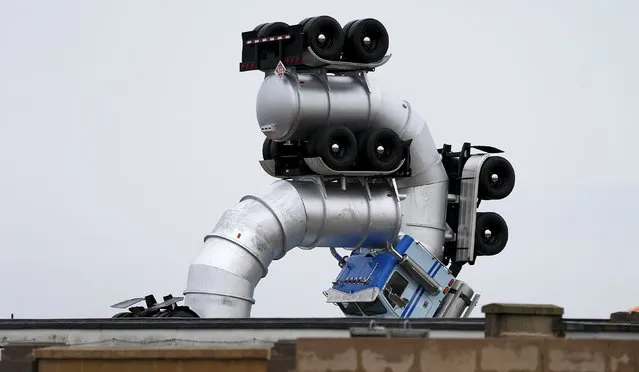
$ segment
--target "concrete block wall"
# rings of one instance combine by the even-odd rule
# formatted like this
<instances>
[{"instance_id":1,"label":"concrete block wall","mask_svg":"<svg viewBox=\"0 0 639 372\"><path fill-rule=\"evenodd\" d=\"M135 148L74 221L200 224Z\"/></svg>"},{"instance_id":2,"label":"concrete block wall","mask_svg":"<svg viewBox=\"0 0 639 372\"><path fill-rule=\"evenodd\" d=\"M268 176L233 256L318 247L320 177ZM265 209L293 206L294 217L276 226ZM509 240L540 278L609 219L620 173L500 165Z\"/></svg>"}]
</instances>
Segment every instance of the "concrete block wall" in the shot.
<instances>
[{"instance_id":1,"label":"concrete block wall","mask_svg":"<svg viewBox=\"0 0 639 372\"><path fill-rule=\"evenodd\" d=\"M505 304L490 304L481 308L486 316L485 339L433 339L399 338L297 339L296 368L298 372L486 372L639 372L639 340L612 340L592 339L584 340L566 339L559 326L563 315L563 308L551 305Z\"/></svg>"},{"instance_id":2,"label":"concrete block wall","mask_svg":"<svg viewBox=\"0 0 639 372\"><path fill-rule=\"evenodd\" d=\"M392 339L388 338L372 339L361 338L341 339L298 339L297 344L297 372L471 372L622 372L639 371L638 357L639 353L639 341L579 340L555 339L529 337L524 338L448 339Z\"/></svg>"},{"instance_id":3,"label":"concrete block wall","mask_svg":"<svg viewBox=\"0 0 639 372\"><path fill-rule=\"evenodd\" d=\"M146 371L151 372L235 372L266 372L268 361L270 357L270 348L238 348L210 347L206 348L186 347L108 347L97 348L77 347L54 347L50 348L39 349L34 352L35 370L39 372L91 372L95 371L132 372Z\"/></svg>"}]
</instances>

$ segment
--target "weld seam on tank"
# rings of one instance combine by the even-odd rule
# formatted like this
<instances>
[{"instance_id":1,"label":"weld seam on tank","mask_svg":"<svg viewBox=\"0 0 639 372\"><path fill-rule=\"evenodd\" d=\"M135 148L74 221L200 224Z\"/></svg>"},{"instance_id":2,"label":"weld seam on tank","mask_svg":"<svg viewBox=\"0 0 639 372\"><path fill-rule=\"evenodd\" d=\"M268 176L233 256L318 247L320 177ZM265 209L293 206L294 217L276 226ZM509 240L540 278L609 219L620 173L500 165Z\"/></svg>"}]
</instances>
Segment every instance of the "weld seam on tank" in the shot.
<instances>
[{"instance_id":1,"label":"weld seam on tank","mask_svg":"<svg viewBox=\"0 0 639 372\"><path fill-rule=\"evenodd\" d=\"M374 118L373 112L374 102L373 104L374 95L372 94L372 90L370 86L370 82L366 76L365 75L362 79L365 85L365 87L368 93L367 96L368 107L367 111L367 121L369 122L373 122L373 116Z\"/></svg>"},{"instance_id":2,"label":"weld seam on tank","mask_svg":"<svg viewBox=\"0 0 639 372\"><path fill-rule=\"evenodd\" d=\"M410 129L410 123L411 119L415 120L414 116L416 113L412 106L411 102L402 99L402 104L406 105L406 109L408 112L405 123L402 126L402 133L400 134L400 138L404 138L406 136L406 132ZM423 165L422 173L415 174L415 176L424 174L439 163L441 162L441 155L439 155L434 157L433 161L431 163ZM429 128L422 128L422 131L427 129ZM424 120L423 117L419 119ZM426 123L423 125L427 127Z\"/></svg>"},{"instance_id":3,"label":"weld seam on tank","mask_svg":"<svg viewBox=\"0 0 639 372\"><path fill-rule=\"evenodd\" d=\"M222 293L209 291L197 290L189 290L188 293L191 294L201 294L215 296L224 297L228 297L246 301L250 302L251 304L255 304L255 300L252 298L245 297L237 295Z\"/></svg>"},{"instance_id":4,"label":"weld seam on tank","mask_svg":"<svg viewBox=\"0 0 639 372\"><path fill-rule=\"evenodd\" d=\"M302 114L302 87L298 76L296 74L296 78L294 79L296 90L297 88L298 94L296 95L296 99L298 108L294 121L295 123L291 128L291 129L287 134L287 138L291 136L293 134L300 124L300 122Z\"/></svg>"},{"instance_id":5,"label":"weld seam on tank","mask_svg":"<svg viewBox=\"0 0 639 372\"><path fill-rule=\"evenodd\" d=\"M255 285L249 281L245 276L241 276L223 269L206 264L195 263L190 265L189 269L187 287L184 292L185 297L191 309L200 315L205 314L204 311L212 306L216 309L216 317L235 317L238 313L242 314L248 312L255 302L253 298ZM218 294L208 294L208 292L213 292ZM221 242L228 242L223 240L217 240Z\"/></svg>"},{"instance_id":6,"label":"weld seam on tank","mask_svg":"<svg viewBox=\"0 0 639 372\"><path fill-rule=\"evenodd\" d=\"M402 133L398 133L401 137L405 137L406 133L409 128L409 126L408 125L413 114L413 111L412 106L409 102L405 100L401 100L401 102L402 106L406 106L407 113L406 120L403 125L403 128Z\"/></svg>"},{"instance_id":7,"label":"weld seam on tank","mask_svg":"<svg viewBox=\"0 0 639 372\"><path fill-rule=\"evenodd\" d=\"M446 230L445 227L442 227L431 224L427 224L411 223L406 223L407 226L411 226L418 227L427 228L445 231Z\"/></svg>"},{"instance_id":8,"label":"weld seam on tank","mask_svg":"<svg viewBox=\"0 0 639 372\"><path fill-rule=\"evenodd\" d=\"M410 128L409 124L415 113L410 102L402 99L401 103L406 106L407 113L406 120L403 124L402 127L402 132L397 134L401 135L400 136L400 138L404 138L406 137L406 133ZM432 163L429 164L424 167L424 170L428 169L439 161L441 160L441 155L439 158L435 158Z\"/></svg>"},{"instance_id":9,"label":"weld seam on tank","mask_svg":"<svg viewBox=\"0 0 639 372\"><path fill-rule=\"evenodd\" d=\"M309 181L297 181L300 182L308 182L314 187L309 187L307 191L302 184L297 185L290 183L295 187L299 194L303 199L304 192L308 192L312 200L314 194L319 194L318 200L321 205L321 221L316 231L312 232L315 235L311 235L312 240L306 244L306 240L309 236L309 228L311 217L309 211L308 201L304 203L304 207L307 220L304 239L299 247L303 249L310 249L315 248L321 237L326 227L327 214L327 201L328 195L324 196L320 188L326 186L317 184L315 181L307 180Z\"/></svg>"},{"instance_id":10,"label":"weld seam on tank","mask_svg":"<svg viewBox=\"0 0 639 372\"><path fill-rule=\"evenodd\" d=\"M383 93L382 89L375 84L371 84L367 78L366 83L367 91L368 113L367 117L369 125L373 125L377 123L376 118L380 113L383 107L382 101L382 97Z\"/></svg>"},{"instance_id":11,"label":"weld seam on tank","mask_svg":"<svg viewBox=\"0 0 639 372\"><path fill-rule=\"evenodd\" d=\"M282 257L291 249L298 245L306 234L307 226L299 230L299 224L289 221L292 217L298 215L301 211L303 215L298 221L301 225L307 220L306 213L306 205L296 185L288 181L280 180L271 184L271 186L278 190L274 190L261 196L247 195L240 200L241 203L246 200L252 200L268 210L270 214L276 223L281 236L282 245L279 254L272 254L267 264ZM283 203L283 198L279 197L279 193L290 196ZM294 191L296 196L287 194ZM291 214L291 208L295 210ZM273 247L265 247L269 249L273 249ZM282 221L288 221L286 224ZM285 187L285 190L280 190Z\"/></svg>"},{"instance_id":12,"label":"weld seam on tank","mask_svg":"<svg viewBox=\"0 0 639 372\"><path fill-rule=\"evenodd\" d=\"M228 228L220 230L215 230L207 234L207 238L214 237L225 240L242 249L258 262L262 270L262 274L261 277L265 277L268 273L268 266L272 260L272 253L268 252L267 257L264 257L263 251L259 250L259 246L250 246L239 240L242 234L236 235L235 231L230 231ZM229 209L223 213L222 218L235 215L241 215L242 211L234 209ZM241 222L250 223L256 222L249 219ZM256 202L257 205L264 206L255 200L249 199L248 200ZM278 216L274 217L278 219ZM234 226L233 230L235 230Z\"/></svg>"},{"instance_id":13,"label":"weld seam on tank","mask_svg":"<svg viewBox=\"0 0 639 372\"><path fill-rule=\"evenodd\" d=\"M232 238L216 233L210 233L206 236L205 241L212 237L215 237L229 242L241 248L251 255L259 264L263 272L262 277L266 276L268 272L268 269L262 261L259 256L254 253L251 249L242 243L232 239Z\"/></svg>"},{"instance_id":14,"label":"weld seam on tank","mask_svg":"<svg viewBox=\"0 0 639 372\"><path fill-rule=\"evenodd\" d=\"M327 122L331 123L331 118L333 113L332 110L332 104L331 93L331 89L329 81L318 74L317 76L320 81L325 87L326 98L327 110Z\"/></svg>"},{"instance_id":15,"label":"weld seam on tank","mask_svg":"<svg viewBox=\"0 0 639 372\"><path fill-rule=\"evenodd\" d=\"M371 200L368 199L368 194L366 190L367 189L361 189L363 196L367 202L367 231L371 231L371 230L373 223L372 217ZM365 235L359 243L354 247L352 248L359 248L363 245L366 240L366 236Z\"/></svg>"},{"instance_id":16,"label":"weld seam on tank","mask_svg":"<svg viewBox=\"0 0 639 372\"><path fill-rule=\"evenodd\" d=\"M285 255L286 251L285 247L287 247L287 235L281 220L274 209L262 199L256 196L252 195L246 195L240 199L240 203L245 200L253 200L263 205L266 209L270 211L275 218L280 229L282 233L282 249L279 254L273 257L274 260L276 256L277 257L282 257Z\"/></svg>"}]
</instances>

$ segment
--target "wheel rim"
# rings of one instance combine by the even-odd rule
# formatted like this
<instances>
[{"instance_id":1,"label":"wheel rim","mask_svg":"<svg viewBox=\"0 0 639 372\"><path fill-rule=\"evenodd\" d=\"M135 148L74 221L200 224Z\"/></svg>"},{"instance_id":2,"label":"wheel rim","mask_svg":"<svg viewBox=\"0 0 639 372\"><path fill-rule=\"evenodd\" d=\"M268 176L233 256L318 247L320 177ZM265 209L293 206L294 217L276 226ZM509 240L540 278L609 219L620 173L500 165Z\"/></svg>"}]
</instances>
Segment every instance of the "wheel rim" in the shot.
<instances>
[{"instance_id":1,"label":"wheel rim","mask_svg":"<svg viewBox=\"0 0 639 372\"><path fill-rule=\"evenodd\" d=\"M331 36L332 30L327 26L322 26L318 32L316 38L317 44L322 50L331 49L335 44L335 38Z\"/></svg>"},{"instance_id":2,"label":"wheel rim","mask_svg":"<svg viewBox=\"0 0 639 372\"><path fill-rule=\"evenodd\" d=\"M508 241L508 229L507 225L501 216L493 212L487 212L485 213L478 213L476 230L475 234L476 250L476 255L481 256L492 256L500 253L505 247Z\"/></svg>"},{"instance_id":3,"label":"wheel rim","mask_svg":"<svg viewBox=\"0 0 639 372\"><path fill-rule=\"evenodd\" d=\"M365 51L370 52L374 51L377 48L378 42L377 38L371 36L365 31L362 36L360 41L362 45L362 47Z\"/></svg>"},{"instance_id":4,"label":"wheel rim","mask_svg":"<svg viewBox=\"0 0 639 372\"><path fill-rule=\"evenodd\" d=\"M348 157L350 153L350 143L349 139L345 136L339 135L334 135L329 142L329 153L334 159L338 160L342 160Z\"/></svg>"},{"instance_id":5,"label":"wheel rim","mask_svg":"<svg viewBox=\"0 0 639 372\"><path fill-rule=\"evenodd\" d=\"M364 133L360 141L362 145L362 149L365 156L362 160L377 171L390 171L400 166L403 156L403 148L401 140L396 133L389 129L373 129L367 133Z\"/></svg>"},{"instance_id":6,"label":"wheel rim","mask_svg":"<svg viewBox=\"0 0 639 372\"><path fill-rule=\"evenodd\" d=\"M485 244L493 246L497 243L498 243L500 239L500 235L496 228L493 226L488 226L484 228L484 230L480 236L481 239ZM497 231L496 233L494 232Z\"/></svg>"},{"instance_id":7,"label":"wheel rim","mask_svg":"<svg viewBox=\"0 0 639 372\"><path fill-rule=\"evenodd\" d=\"M393 156L395 150L391 141L387 138L382 138L375 142L374 152L374 156L381 162L387 163Z\"/></svg>"},{"instance_id":8,"label":"wheel rim","mask_svg":"<svg viewBox=\"0 0 639 372\"><path fill-rule=\"evenodd\" d=\"M502 188L506 185L507 177L504 173L506 172L505 166L500 166L495 168L488 176L488 182L491 188L498 190Z\"/></svg>"}]
</instances>

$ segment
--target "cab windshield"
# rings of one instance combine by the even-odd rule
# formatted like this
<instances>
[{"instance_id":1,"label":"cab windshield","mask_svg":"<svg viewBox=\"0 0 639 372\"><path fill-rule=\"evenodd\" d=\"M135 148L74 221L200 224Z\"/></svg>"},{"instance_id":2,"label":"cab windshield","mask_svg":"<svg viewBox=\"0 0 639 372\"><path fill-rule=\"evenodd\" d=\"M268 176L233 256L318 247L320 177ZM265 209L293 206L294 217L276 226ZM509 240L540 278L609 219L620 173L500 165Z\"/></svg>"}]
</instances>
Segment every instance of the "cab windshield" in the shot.
<instances>
[{"instance_id":1,"label":"cab windshield","mask_svg":"<svg viewBox=\"0 0 639 372\"><path fill-rule=\"evenodd\" d=\"M406 289L409 283L407 279L396 270L389 279L384 289L384 295L388 301L393 307L393 309L404 308L408 303L408 299L403 296Z\"/></svg>"},{"instance_id":2,"label":"cab windshield","mask_svg":"<svg viewBox=\"0 0 639 372\"><path fill-rule=\"evenodd\" d=\"M337 304L346 315L363 316L372 316L385 314L387 310L384 305L379 298L372 302L363 302L341 303Z\"/></svg>"}]
</instances>

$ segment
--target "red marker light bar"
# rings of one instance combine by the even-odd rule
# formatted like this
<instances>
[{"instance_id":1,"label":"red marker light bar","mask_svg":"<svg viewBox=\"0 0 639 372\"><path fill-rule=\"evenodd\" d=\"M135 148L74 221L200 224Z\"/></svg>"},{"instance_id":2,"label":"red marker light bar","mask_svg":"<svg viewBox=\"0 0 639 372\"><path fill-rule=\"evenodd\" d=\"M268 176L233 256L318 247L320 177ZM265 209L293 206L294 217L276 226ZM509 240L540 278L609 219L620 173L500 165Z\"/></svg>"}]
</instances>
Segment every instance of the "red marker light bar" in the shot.
<instances>
[{"instance_id":1,"label":"red marker light bar","mask_svg":"<svg viewBox=\"0 0 639 372\"><path fill-rule=\"evenodd\" d=\"M241 68L242 70L246 70L257 69L257 64L253 63L241 63Z\"/></svg>"},{"instance_id":2,"label":"red marker light bar","mask_svg":"<svg viewBox=\"0 0 639 372\"><path fill-rule=\"evenodd\" d=\"M283 40L287 40L291 38L291 35L281 35L279 36L267 37L250 40L246 41L246 44L254 44L268 42L278 41Z\"/></svg>"},{"instance_id":3,"label":"red marker light bar","mask_svg":"<svg viewBox=\"0 0 639 372\"><path fill-rule=\"evenodd\" d=\"M299 57L285 57L283 61L285 65L286 64L297 64L302 62L303 60L303 58Z\"/></svg>"}]
</instances>

